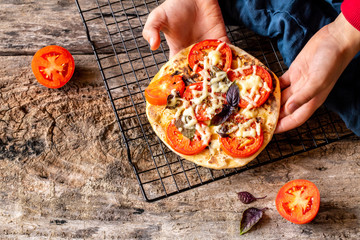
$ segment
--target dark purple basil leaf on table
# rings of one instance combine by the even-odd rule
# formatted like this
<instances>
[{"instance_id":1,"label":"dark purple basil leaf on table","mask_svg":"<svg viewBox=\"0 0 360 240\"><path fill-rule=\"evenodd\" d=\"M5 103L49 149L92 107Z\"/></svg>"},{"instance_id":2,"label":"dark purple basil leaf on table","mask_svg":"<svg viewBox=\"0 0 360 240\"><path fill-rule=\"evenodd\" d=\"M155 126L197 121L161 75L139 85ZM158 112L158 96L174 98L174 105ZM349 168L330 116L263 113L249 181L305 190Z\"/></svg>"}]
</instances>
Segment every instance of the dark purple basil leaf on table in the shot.
<instances>
[{"instance_id":1,"label":"dark purple basil leaf on table","mask_svg":"<svg viewBox=\"0 0 360 240\"><path fill-rule=\"evenodd\" d=\"M244 191L242 192L237 193L238 195L239 200L243 203L246 204L248 204L258 199L264 199L266 196L258 198L254 197L251 193Z\"/></svg>"},{"instance_id":2,"label":"dark purple basil leaf on table","mask_svg":"<svg viewBox=\"0 0 360 240\"><path fill-rule=\"evenodd\" d=\"M253 207L245 210L242 214L241 220L240 223L240 235L241 235L247 232L263 217L263 212L268 208L261 209L253 208Z\"/></svg>"}]
</instances>

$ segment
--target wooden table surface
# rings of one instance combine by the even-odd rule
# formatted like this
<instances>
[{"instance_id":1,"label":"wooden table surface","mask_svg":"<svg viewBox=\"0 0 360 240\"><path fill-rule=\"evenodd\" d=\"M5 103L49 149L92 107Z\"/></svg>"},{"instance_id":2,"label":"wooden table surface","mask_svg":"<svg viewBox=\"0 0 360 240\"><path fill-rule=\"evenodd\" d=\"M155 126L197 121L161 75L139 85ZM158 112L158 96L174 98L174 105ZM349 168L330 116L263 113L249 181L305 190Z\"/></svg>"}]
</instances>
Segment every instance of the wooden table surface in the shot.
<instances>
[{"instance_id":1,"label":"wooden table surface","mask_svg":"<svg viewBox=\"0 0 360 240\"><path fill-rule=\"evenodd\" d=\"M0 0L0 183L0 239L360 239L360 139L354 136L280 161L257 168L151 203L144 201L134 173L127 160L125 146L120 142L120 131L113 112L90 45L87 40L82 22L73 0L20 0L12 1ZM317 184L321 194L321 205L318 215L310 224L296 225L285 220L277 213L274 203L276 193L282 185L291 180L300 178L307 179ZM74 77L65 87L56 90L48 89L38 84L31 70L32 55L39 49L50 44L62 45L73 54L76 66ZM239 236L239 222L242 211L249 207L240 203L235 194L239 191L248 191L257 196L268 195L265 199L254 202L248 206L268 209L260 222L247 235ZM93 4L94 0L83 0L82 6ZM99 39L106 36L98 35Z\"/></svg>"}]
</instances>

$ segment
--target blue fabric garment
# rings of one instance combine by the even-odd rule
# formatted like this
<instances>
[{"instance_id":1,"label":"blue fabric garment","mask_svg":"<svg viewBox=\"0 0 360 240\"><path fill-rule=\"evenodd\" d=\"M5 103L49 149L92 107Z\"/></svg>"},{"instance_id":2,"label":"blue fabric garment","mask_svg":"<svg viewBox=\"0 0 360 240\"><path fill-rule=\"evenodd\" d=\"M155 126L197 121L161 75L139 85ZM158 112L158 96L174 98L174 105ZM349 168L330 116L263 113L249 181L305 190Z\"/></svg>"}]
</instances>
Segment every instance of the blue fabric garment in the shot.
<instances>
[{"instance_id":1,"label":"blue fabric garment","mask_svg":"<svg viewBox=\"0 0 360 240\"><path fill-rule=\"evenodd\" d=\"M335 20L340 12L340 6L342 1L330 0L219 0L225 22L228 25L237 25L241 23L259 35L265 36L277 39L278 48L283 57L285 63L288 67L310 38L322 27ZM325 105L329 109L339 114L344 121L348 128L352 130L356 135L360 136L360 94L358 93L360 89L360 54L358 54L344 71L326 100Z\"/></svg>"}]
</instances>

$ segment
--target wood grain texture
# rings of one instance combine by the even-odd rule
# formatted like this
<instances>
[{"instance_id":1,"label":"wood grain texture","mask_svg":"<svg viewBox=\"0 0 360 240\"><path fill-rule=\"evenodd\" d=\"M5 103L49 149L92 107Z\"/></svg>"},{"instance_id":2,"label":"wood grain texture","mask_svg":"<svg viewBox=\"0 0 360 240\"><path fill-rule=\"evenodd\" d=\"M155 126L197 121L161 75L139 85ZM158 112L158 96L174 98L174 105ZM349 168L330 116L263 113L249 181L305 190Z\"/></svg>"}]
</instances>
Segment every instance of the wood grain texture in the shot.
<instances>
[{"instance_id":1,"label":"wood grain texture","mask_svg":"<svg viewBox=\"0 0 360 240\"><path fill-rule=\"evenodd\" d=\"M258 168L152 203L143 201L137 181L126 157L126 150L96 63L86 38L74 1L33 1L19 0L10 2L2 0L0 4L0 17L2 24L0 31L0 233L0 239L241 239L360 239L360 209L360 138L353 137L271 164ZM277 191L286 181L303 178L313 181L319 188L321 195L321 206L317 217L310 224L298 225L289 223L277 213L274 202ZM56 90L47 89L38 84L30 70L31 55L42 46L55 43L64 46L74 52L76 71L72 80L63 88ZM250 232L243 236L239 236L240 213L248 207L240 203L235 193L239 191L248 191L257 196L268 195L265 199L257 201L248 206L263 208L268 207L264 217ZM131 154L139 167L149 164L148 152L134 141ZM119 101L119 105L128 103Z\"/></svg>"}]
</instances>

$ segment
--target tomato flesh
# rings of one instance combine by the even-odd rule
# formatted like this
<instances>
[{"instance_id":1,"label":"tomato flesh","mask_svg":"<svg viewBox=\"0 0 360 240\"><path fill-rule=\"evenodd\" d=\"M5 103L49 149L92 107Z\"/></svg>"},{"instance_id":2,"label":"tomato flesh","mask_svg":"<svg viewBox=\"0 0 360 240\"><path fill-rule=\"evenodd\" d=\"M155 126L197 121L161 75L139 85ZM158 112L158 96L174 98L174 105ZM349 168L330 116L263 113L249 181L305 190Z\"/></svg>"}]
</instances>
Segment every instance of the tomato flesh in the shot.
<instances>
[{"instance_id":1,"label":"tomato flesh","mask_svg":"<svg viewBox=\"0 0 360 240\"><path fill-rule=\"evenodd\" d=\"M172 90L176 89L180 93L181 97L183 93L185 88L185 84L183 80L181 75L174 75L168 74L156 80L151 82L149 85L145 90L145 97L148 102L153 105L166 105L168 96L171 94Z\"/></svg>"},{"instance_id":2,"label":"tomato flesh","mask_svg":"<svg viewBox=\"0 0 360 240\"><path fill-rule=\"evenodd\" d=\"M168 125L166 131L166 135L167 141L172 148L178 152L185 155L194 155L199 153L205 149L208 146L209 142L205 143L201 140L201 137L198 131L195 132L195 136L192 140L182 135L182 134L177 128L174 123L174 121L171 121ZM203 125L205 124L199 123Z\"/></svg>"},{"instance_id":3,"label":"tomato flesh","mask_svg":"<svg viewBox=\"0 0 360 240\"><path fill-rule=\"evenodd\" d=\"M281 216L290 221L297 224L304 224L309 222L314 219L319 209L320 203L320 193L315 184L307 180L300 179L287 182L279 191L276 198L276 205L277 209Z\"/></svg>"},{"instance_id":4,"label":"tomato flesh","mask_svg":"<svg viewBox=\"0 0 360 240\"><path fill-rule=\"evenodd\" d=\"M264 138L262 129L260 127L260 132L258 135L257 133L255 137L246 136L248 137L241 137L231 136L223 138L223 137L220 138L221 148L222 148L224 152L231 156L238 158L245 158L250 156L254 154L259 150L262 145ZM256 126L255 122L249 126L255 131Z\"/></svg>"},{"instance_id":5,"label":"tomato flesh","mask_svg":"<svg viewBox=\"0 0 360 240\"><path fill-rule=\"evenodd\" d=\"M59 88L65 85L71 78L74 72L75 68L74 60L71 54L66 49L59 46L52 45L43 48L36 52L32 60L32 69L35 76L39 83L47 87L52 88Z\"/></svg>"},{"instance_id":6,"label":"tomato flesh","mask_svg":"<svg viewBox=\"0 0 360 240\"><path fill-rule=\"evenodd\" d=\"M193 46L190 50L188 56L188 61L190 66L194 71L195 65L197 66L195 70L195 72L199 72L204 69L202 63L201 65L200 61L204 61L204 57L208 55L211 51L216 50L219 45L223 43L222 41L210 39L211 40L205 40L198 43ZM218 61L215 65L224 71L226 71L231 67L232 61L232 52L230 47L225 43L219 50L220 54Z\"/></svg>"},{"instance_id":7,"label":"tomato flesh","mask_svg":"<svg viewBox=\"0 0 360 240\"><path fill-rule=\"evenodd\" d=\"M271 90L269 90L264 87L259 88L260 97L255 102L255 97L254 95L251 99L253 102L253 107L259 107L263 104L265 103L269 96L273 87L272 80L272 78L270 74L267 70L260 66L256 66L255 69L255 75L259 76L262 80L264 85L266 83L268 87ZM234 70L229 70L227 74L228 74L228 78L232 81L243 81L243 78L250 77L253 73L255 68L251 67L243 70L243 74L232 71ZM248 106L249 102L242 97L241 97L239 102L239 106L242 108L246 108Z\"/></svg>"},{"instance_id":8,"label":"tomato flesh","mask_svg":"<svg viewBox=\"0 0 360 240\"><path fill-rule=\"evenodd\" d=\"M210 107L211 107L212 102L211 104L212 97L207 95L206 99L203 100L201 104L197 105L195 109L195 115L198 121L206 121L211 119L214 115L222 111L221 107L217 108L214 113L210 114L208 114L206 110ZM192 90L201 91L203 90L203 82L199 82L191 84L187 87L184 93L183 98L189 101L195 97L198 97L193 95ZM226 99L226 93L225 93L223 94L222 95L223 99ZM226 100L222 100L222 104L226 104ZM208 90L208 92L211 92L211 89L209 85ZM222 93L215 93L215 95L219 95Z\"/></svg>"}]
</instances>

